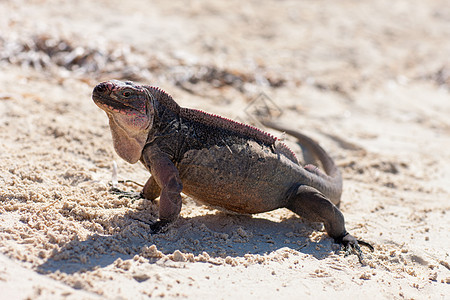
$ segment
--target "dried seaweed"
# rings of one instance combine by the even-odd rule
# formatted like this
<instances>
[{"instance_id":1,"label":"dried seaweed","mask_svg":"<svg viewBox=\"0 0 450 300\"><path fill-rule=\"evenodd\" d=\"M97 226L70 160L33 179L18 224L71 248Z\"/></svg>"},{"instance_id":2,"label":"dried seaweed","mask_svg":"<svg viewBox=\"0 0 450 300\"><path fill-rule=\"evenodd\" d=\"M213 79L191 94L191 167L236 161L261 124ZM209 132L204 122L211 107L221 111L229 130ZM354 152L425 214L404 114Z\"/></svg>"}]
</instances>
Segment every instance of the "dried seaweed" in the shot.
<instances>
[{"instance_id":1,"label":"dried seaweed","mask_svg":"<svg viewBox=\"0 0 450 300\"><path fill-rule=\"evenodd\" d=\"M67 39L42 34L20 39L7 39L0 37L0 63L13 64L33 68L39 71L46 71L59 74L63 72L95 78L104 77L140 81L154 81L154 79L163 77L180 87L193 92L192 86L205 82L214 88L231 87L244 92L244 84L250 84L275 87L281 87L287 81L283 78L278 78L274 76L265 76L263 72L244 72L237 70L222 69L212 65L189 65L181 61L174 59L172 65L166 62L132 50L126 45L110 45L104 49L95 45L83 45Z\"/></svg>"}]
</instances>

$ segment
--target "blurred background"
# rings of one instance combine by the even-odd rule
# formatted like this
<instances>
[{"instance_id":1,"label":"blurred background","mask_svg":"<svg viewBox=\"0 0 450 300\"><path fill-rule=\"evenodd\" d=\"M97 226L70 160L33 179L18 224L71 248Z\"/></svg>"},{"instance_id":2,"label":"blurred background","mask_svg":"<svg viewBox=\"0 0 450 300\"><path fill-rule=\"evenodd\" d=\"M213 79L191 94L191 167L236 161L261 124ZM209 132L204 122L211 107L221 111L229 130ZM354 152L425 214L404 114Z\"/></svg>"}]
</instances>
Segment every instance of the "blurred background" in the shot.
<instances>
[{"instance_id":1,"label":"blurred background","mask_svg":"<svg viewBox=\"0 0 450 300\"><path fill-rule=\"evenodd\" d=\"M345 0L336 2L325 1L169 1L75 1L17 1L0 2L0 68L5 73L11 65L34 69L52 78L77 78L96 81L112 78L134 80L149 83L175 85L191 93L200 94L212 89L221 89L221 93L231 88L247 95L264 88L276 88L295 89L307 85L319 90L340 93L343 97L351 98L354 93L366 88L374 91L387 82L427 81L448 90L450 83L449 59L450 47L450 8L446 0L416 1L390 1L386 0L368 1Z\"/></svg>"}]
</instances>

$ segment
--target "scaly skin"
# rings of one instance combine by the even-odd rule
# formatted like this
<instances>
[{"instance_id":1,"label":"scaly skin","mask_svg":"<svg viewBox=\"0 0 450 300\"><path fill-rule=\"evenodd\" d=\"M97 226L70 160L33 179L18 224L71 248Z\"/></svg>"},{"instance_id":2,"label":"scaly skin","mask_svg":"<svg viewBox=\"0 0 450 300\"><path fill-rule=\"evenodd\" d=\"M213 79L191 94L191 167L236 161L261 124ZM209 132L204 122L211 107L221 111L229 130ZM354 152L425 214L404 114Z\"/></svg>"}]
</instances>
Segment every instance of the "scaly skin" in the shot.
<instances>
[{"instance_id":1,"label":"scaly skin","mask_svg":"<svg viewBox=\"0 0 450 300\"><path fill-rule=\"evenodd\" d=\"M265 124L275 129L284 131L298 139L299 144L322 163L325 173L311 165L302 167L289 149L275 138L259 129L200 111L181 107L166 93L155 87L137 85L131 82L111 80L97 85L94 89L92 97L94 101L108 116L115 149L120 157L132 164L140 160L150 172L151 176L143 188L142 195L151 201L160 196L159 221L151 225L154 233L178 218L182 205L180 192L182 192L203 203L239 213L253 214L286 207L309 221L323 222L328 235L348 249L357 250L358 257L361 259L358 241L346 231L344 217L338 207L342 190L342 178L332 159L316 142L300 133L272 123Z\"/></svg>"}]
</instances>

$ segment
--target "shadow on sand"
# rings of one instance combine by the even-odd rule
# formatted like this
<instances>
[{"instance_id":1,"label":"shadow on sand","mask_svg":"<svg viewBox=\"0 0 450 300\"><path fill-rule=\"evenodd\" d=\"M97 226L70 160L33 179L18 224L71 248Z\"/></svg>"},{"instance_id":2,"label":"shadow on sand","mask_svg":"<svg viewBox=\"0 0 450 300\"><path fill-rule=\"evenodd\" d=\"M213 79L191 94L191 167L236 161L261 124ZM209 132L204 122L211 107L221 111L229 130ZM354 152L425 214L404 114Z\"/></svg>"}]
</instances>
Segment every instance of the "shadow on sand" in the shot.
<instances>
[{"instance_id":1,"label":"shadow on sand","mask_svg":"<svg viewBox=\"0 0 450 300\"><path fill-rule=\"evenodd\" d=\"M147 224L136 220L149 213L144 211L132 211L123 215L115 217L106 226L113 226L115 233L111 235L94 234L82 241L76 238L51 255L46 262L38 267L38 271L42 273L50 273L58 271L69 274L87 271L108 266L119 258L123 260L132 258L142 253L142 247L156 245L157 249L166 255L172 254L175 250L196 255L206 252L213 258L218 257L243 257L247 254L255 254L264 255L278 250L285 247L322 259L328 257L332 251L332 239L327 237L317 242L312 242L309 237L311 233L321 227L314 224L303 224L301 219L294 216L280 222L276 222L256 216L238 215L231 215L221 212L188 218L181 218L165 232L157 234L150 234L151 230ZM150 263L158 262L158 258L149 258ZM317 245L321 245L321 250L317 250Z\"/></svg>"}]
</instances>

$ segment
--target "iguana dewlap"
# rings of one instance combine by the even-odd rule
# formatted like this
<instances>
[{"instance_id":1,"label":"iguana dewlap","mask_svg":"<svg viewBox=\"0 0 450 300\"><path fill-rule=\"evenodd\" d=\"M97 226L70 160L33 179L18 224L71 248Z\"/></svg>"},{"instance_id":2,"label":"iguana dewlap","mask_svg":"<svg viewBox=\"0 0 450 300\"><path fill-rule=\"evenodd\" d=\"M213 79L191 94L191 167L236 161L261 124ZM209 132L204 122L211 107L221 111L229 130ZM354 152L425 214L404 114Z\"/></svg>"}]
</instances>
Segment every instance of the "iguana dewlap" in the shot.
<instances>
[{"instance_id":1,"label":"iguana dewlap","mask_svg":"<svg viewBox=\"0 0 450 300\"><path fill-rule=\"evenodd\" d=\"M111 80L97 85L94 89L92 97L94 101L108 116L115 149L120 157L132 164L140 160L150 172L151 176L145 185L142 194L147 199L152 200L160 196L159 221L152 225L152 229L156 232L163 226L178 219L182 204L180 192L182 192L203 203L224 208L231 211L250 214L264 212L285 207L312 222L323 222L328 235L345 246L358 249L358 241L345 230L344 216L338 208L342 189L342 178L332 159L316 142L300 133L283 128L275 124L266 124L270 127L284 131L298 139L300 144L322 162L325 173L310 165L302 167L289 149L270 135L256 128L198 110L180 107L168 94L158 88L126 82Z\"/></svg>"}]
</instances>

